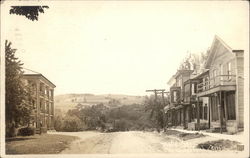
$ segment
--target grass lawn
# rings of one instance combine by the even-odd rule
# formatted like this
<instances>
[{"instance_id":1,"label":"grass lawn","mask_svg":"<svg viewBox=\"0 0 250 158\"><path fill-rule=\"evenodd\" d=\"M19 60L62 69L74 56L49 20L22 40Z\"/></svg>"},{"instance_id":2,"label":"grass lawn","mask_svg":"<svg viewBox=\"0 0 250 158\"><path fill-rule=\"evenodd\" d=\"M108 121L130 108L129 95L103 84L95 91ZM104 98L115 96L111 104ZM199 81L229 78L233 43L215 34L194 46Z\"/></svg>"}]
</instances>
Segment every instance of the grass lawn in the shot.
<instances>
[{"instance_id":1,"label":"grass lawn","mask_svg":"<svg viewBox=\"0 0 250 158\"><path fill-rule=\"evenodd\" d=\"M45 134L41 135L27 136L20 136L13 138L6 138L6 154L54 154L59 153L63 150L68 147L68 146L72 141L77 139L79 137L61 135Z\"/></svg>"}]
</instances>

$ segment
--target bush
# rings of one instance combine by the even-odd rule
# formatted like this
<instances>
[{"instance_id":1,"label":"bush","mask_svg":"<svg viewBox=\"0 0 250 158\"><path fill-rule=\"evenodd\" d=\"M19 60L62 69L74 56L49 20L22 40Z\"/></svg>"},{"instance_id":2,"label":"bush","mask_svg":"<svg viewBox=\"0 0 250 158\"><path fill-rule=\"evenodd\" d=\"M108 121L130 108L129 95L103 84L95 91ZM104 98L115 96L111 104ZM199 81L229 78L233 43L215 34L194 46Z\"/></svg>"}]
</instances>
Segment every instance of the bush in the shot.
<instances>
[{"instance_id":1,"label":"bush","mask_svg":"<svg viewBox=\"0 0 250 158\"><path fill-rule=\"evenodd\" d=\"M74 116L68 116L64 118L63 124L62 131L70 132L74 132L79 131L83 129L83 125L81 121L78 117Z\"/></svg>"},{"instance_id":2,"label":"bush","mask_svg":"<svg viewBox=\"0 0 250 158\"><path fill-rule=\"evenodd\" d=\"M63 127L63 118L60 116L56 116L54 122L54 127L56 131L62 131Z\"/></svg>"},{"instance_id":3,"label":"bush","mask_svg":"<svg viewBox=\"0 0 250 158\"><path fill-rule=\"evenodd\" d=\"M25 128L20 128L18 132L18 135L23 136L28 136L36 134L35 133L35 128L33 127L23 127Z\"/></svg>"},{"instance_id":4,"label":"bush","mask_svg":"<svg viewBox=\"0 0 250 158\"><path fill-rule=\"evenodd\" d=\"M126 120L118 120L117 122L116 120L115 126L116 127L114 127L116 131L124 131L128 130L128 124Z\"/></svg>"}]
</instances>

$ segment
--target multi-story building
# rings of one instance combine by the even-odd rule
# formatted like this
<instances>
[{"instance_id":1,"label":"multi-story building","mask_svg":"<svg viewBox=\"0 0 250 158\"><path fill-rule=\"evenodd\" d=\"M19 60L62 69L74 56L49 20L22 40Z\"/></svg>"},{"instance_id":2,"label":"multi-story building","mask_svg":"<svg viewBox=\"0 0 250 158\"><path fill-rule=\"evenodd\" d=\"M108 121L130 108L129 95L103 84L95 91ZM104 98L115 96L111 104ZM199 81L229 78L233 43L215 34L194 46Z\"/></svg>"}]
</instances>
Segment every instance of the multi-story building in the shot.
<instances>
[{"instance_id":1,"label":"multi-story building","mask_svg":"<svg viewBox=\"0 0 250 158\"><path fill-rule=\"evenodd\" d=\"M40 73L26 69L24 69L23 79L25 80L29 87L32 94L31 93L32 98L32 102L34 109L32 113L33 118L30 124L43 132L45 132L48 130L53 130L54 128L54 89L56 86L44 76Z\"/></svg>"},{"instance_id":2,"label":"multi-story building","mask_svg":"<svg viewBox=\"0 0 250 158\"><path fill-rule=\"evenodd\" d=\"M213 131L226 131L230 133L234 133L244 128L244 97L243 99L244 92L244 50L234 50L226 44L216 35L208 54L208 56L203 65L199 67L199 71L188 71L178 70L176 74L168 81L171 83L170 92L170 104L167 109L166 107L168 119L173 121L167 124L178 126L182 126L191 130L210 129ZM200 72L195 74L194 72Z\"/></svg>"},{"instance_id":3,"label":"multi-story building","mask_svg":"<svg viewBox=\"0 0 250 158\"><path fill-rule=\"evenodd\" d=\"M187 81L190 77L190 76L193 71L194 70L185 69L181 69L183 70L178 70L174 76L168 81L168 83L170 87L170 103L168 108L166 108L168 121L168 125L173 126L185 126L186 122L185 121L186 106L182 103L184 103L184 93L183 89L185 81Z\"/></svg>"},{"instance_id":4,"label":"multi-story building","mask_svg":"<svg viewBox=\"0 0 250 158\"><path fill-rule=\"evenodd\" d=\"M221 131L227 131L231 133L235 133L236 132L244 127L244 97L243 99L244 91L244 50L234 50L227 45L224 41L217 36L215 36L214 40L210 49L208 57L205 64L205 68L209 70L206 74L200 77L200 83L198 84L198 88L197 97L199 98L208 97L209 109L209 127L213 129L217 129Z\"/></svg>"},{"instance_id":5,"label":"multi-story building","mask_svg":"<svg viewBox=\"0 0 250 158\"><path fill-rule=\"evenodd\" d=\"M199 98L197 96L197 91L198 93L197 87L200 82L201 78L207 75L208 74L208 70L205 70L203 73L194 75L195 76L192 75L189 80L187 80L184 84L184 104L185 104L187 108L186 113L186 124L185 128L189 129L190 130L194 130L207 129L208 127L208 99L207 97Z\"/></svg>"}]
</instances>

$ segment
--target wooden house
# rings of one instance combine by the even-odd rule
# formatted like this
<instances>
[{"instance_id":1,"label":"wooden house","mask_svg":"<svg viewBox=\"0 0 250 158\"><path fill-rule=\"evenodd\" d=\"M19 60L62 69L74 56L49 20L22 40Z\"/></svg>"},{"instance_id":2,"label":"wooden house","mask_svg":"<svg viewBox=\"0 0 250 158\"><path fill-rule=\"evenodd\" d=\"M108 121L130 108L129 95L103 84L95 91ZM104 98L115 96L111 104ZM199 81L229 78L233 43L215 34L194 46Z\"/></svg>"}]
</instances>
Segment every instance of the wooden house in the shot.
<instances>
[{"instance_id":1,"label":"wooden house","mask_svg":"<svg viewBox=\"0 0 250 158\"><path fill-rule=\"evenodd\" d=\"M197 95L198 99L201 98L208 97L209 115L209 128L210 128L216 131L227 131L230 133L234 133L238 131L243 128L244 124L244 104L243 100L244 90L244 50L234 50L227 45L224 41L217 36L215 36L214 40L210 49L208 57L205 64L205 68L209 70L205 75L199 76L196 78L200 81L197 86Z\"/></svg>"}]
</instances>

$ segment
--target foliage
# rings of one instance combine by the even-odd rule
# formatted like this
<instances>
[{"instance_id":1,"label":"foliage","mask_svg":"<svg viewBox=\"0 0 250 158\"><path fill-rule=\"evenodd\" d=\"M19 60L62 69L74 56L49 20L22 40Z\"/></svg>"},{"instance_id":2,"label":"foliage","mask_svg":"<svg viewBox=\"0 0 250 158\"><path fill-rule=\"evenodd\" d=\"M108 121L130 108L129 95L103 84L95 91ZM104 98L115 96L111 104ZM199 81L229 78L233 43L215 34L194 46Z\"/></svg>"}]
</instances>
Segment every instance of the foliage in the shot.
<instances>
[{"instance_id":1,"label":"foliage","mask_svg":"<svg viewBox=\"0 0 250 158\"><path fill-rule=\"evenodd\" d=\"M39 13L44 13L44 8L48 9L50 7L46 6L11 6L11 8L9 12L11 14L21 15L24 16L30 20L35 21L33 20L38 20Z\"/></svg>"},{"instance_id":2,"label":"foliage","mask_svg":"<svg viewBox=\"0 0 250 158\"><path fill-rule=\"evenodd\" d=\"M57 131L74 132L83 130L85 127L84 123L76 116L72 115L73 116L67 115L64 117L60 116L56 116L54 122L54 127L56 131Z\"/></svg>"},{"instance_id":3,"label":"foliage","mask_svg":"<svg viewBox=\"0 0 250 158\"><path fill-rule=\"evenodd\" d=\"M109 106L112 107L116 107L122 104L121 103L119 100L115 99L110 99L108 103Z\"/></svg>"},{"instance_id":4,"label":"foliage","mask_svg":"<svg viewBox=\"0 0 250 158\"><path fill-rule=\"evenodd\" d=\"M150 117L149 115L150 119L151 119L156 123L157 127L159 127L163 128L164 126L164 117L163 119L164 106L162 98L158 98L156 99L152 94L150 97L146 97L144 102L145 106L145 111L150 111ZM164 100L165 103L168 100Z\"/></svg>"},{"instance_id":5,"label":"foliage","mask_svg":"<svg viewBox=\"0 0 250 158\"><path fill-rule=\"evenodd\" d=\"M31 117L30 115L33 108L31 102L32 98L29 92L29 88L25 84L22 79L23 72L22 71L22 65L23 65L20 60L16 57L15 56L16 49L12 49L11 46L11 42L6 41L5 44L5 48L6 80L6 93L5 98L6 106L5 110L6 118L6 132L9 132L9 130L14 123L15 128L16 127L20 124L24 125L28 124Z\"/></svg>"},{"instance_id":6,"label":"foliage","mask_svg":"<svg viewBox=\"0 0 250 158\"><path fill-rule=\"evenodd\" d=\"M54 127L56 131L63 131L63 121L62 116L57 116L59 115L55 116L54 123Z\"/></svg>"},{"instance_id":7,"label":"foliage","mask_svg":"<svg viewBox=\"0 0 250 158\"><path fill-rule=\"evenodd\" d=\"M18 135L23 136L28 136L36 134L35 133L35 128L33 127L23 127L25 128L20 128L18 131Z\"/></svg>"},{"instance_id":8,"label":"foliage","mask_svg":"<svg viewBox=\"0 0 250 158\"><path fill-rule=\"evenodd\" d=\"M75 116L66 116L63 122L63 128L62 126L63 131L70 132L74 132L79 131L83 128L81 120L77 117Z\"/></svg>"},{"instance_id":9,"label":"foliage","mask_svg":"<svg viewBox=\"0 0 250 158\"><path fill-rule=\"evenodd\" d=\"M86 125L88 129L95 129L99 127L103 127L103 125L106 121L105 115L103 114L107 111L107 107L106 107L102 104L99 104L88 107L86 107L84 108L79 110L79 116L77 111L75 111L75 115L79 117Z\"/></svg>"},{"instance_id":10,"label":"foliage","mask_svg":"<svg viewBox=\"0 0 250 158\"><path fill-rule=\"evenodd\" d=\"M129 126L129 122L126 120L122 119L117 121L116 120L114 127L115 131L124 131L128 130Z\"/></svg>"},{"instance_id":11,"label":"foliage","mask_svg":"<svg viewBox=\"0 0 250 158\"><path fill-rule=\"evenodd\" d=\"M69 110L66 115L67 116L76 117L80 119L85 128L82 130L94 130L98 129L104 131L110 131L110 129L114 129L111 131L116 131L137 130L142 130L146 128L153 128L154 126L153 122L147 118L150 118L148 117L150 113L149 112L145 112L145 106L139 104L125 105L118 107L113 107L111 108L106 106L102 104L98 104L96 105L89 106L87 107L79 108L78 109L76 105L76 109ZM58 129L65 130L64 128L65 120L66 122L66 117L63 118L59 116L55 118L55 129L58 130Z\"/></svg>"}]
</instances>

